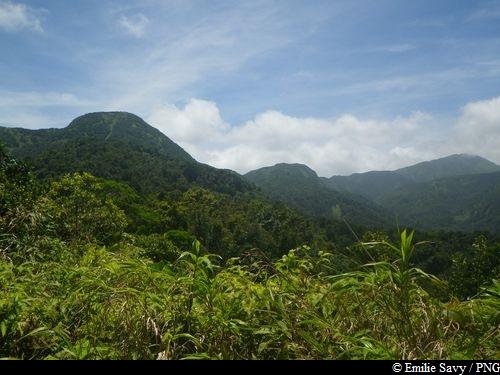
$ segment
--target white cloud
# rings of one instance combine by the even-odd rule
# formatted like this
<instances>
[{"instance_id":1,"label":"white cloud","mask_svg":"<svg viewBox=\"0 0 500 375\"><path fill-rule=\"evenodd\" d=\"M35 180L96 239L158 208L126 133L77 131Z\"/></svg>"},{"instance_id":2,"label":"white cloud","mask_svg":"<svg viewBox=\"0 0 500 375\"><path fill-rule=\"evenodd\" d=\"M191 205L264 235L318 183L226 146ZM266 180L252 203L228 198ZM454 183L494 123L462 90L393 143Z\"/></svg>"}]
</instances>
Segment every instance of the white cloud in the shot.
<instances>
[{"instance_id":1,"label":"white cloud","mask_svg":"<svg viewBox=\"0 0 500 375\"><path fill-rule=\"evenodd\" d=\"M492 78L497 77L499 73L497 60L486 62L465 68L455 68L439 71L402 76L394 76L389 78L355 83L336 90L337 94L354 94L376 92L392 92L396 91L414 95L419 94L428 97L438 92L441 93L448 91L451 84L469 79Z\"/></svg>"},{"instance_id":2,"label":"white cloud","mask_svg":"<svg viewBox=\"0 0 500 375\"><path fill-rule=\"evenodd\" d=\"M242 173L257 168L281 162L297 162L307 164L320 174L328 176L337 173L394 168L420 161L427 155L416 151L403 153L398 147L411 144L411 138L421 133L422 123L430 118L427 114L417 112L407 117L396 118L388 121L370 120L363 120L351 115L345 115L335 119L305 118L291 117L276 111L269 111L256 115L254 119L237 126L230 126L223 120L215 103L193 98L183 109L170 105L155 110L147 120L183 147L200 161L222 168L230 168Z\"/></svg>"},{"instance_id":3,"label":"white cloud","mask_svg":"<svg viewBox=\"0 0 500 375\"><path fill-rule=\"evenodd\" d=\"M27 129L37 129L44 128L59 127L65 123L63 118L57 116L53 116L42 113L39 111L22 112L10 111L9 112L3 113L0 122L0 126L9 127L19 127Z\"/></svg>"},{"instance_id":4,"label":"white cloud","mask_svg":"<svg viewBox=\"0 0 500 375\"><path fill-rule=\"evenodd\" d=\"M150 122L156 124L159 129L170 137L183 144L200 144L206 142L214 141L219 136L229 131L229 125L222 120L217 105L213 102L195 99L191 99L182 110L172 105L168 105L154 110L152 115L148 118Z\"/></svg>"},{"instance_id":5,"label":"white cloud","mask_svg":"<svg viewBox=\"0 0 500 375\"><path fill-rule=\"evenodd\" d=\"M119 26L121 26L124 30L128 34L138 38L144 36L145 30L149 23L149 19L142 13L138 13L129 17L122 15L118 21Z\"/></svg>"},{"instance_id":6,"label":"white cloud","mask_svg":"<svg viewBox=\"0 0 500 375\"><path fill-rule=\"evenodd\" d=\"M103 60L89 59L91 64L95 64L93 78L98 86L106 83L101 93L103 100L103 108L111 110L120 109L140 113L144 113L165 103L193 96L193 92L198 91L220 79L225 79L250 61L257 61L267 53L290 43L291 20L277 18L276 4L268 6L264 3L255 2L233 7L222 7L198 17L193 21L193 13L184 11L180 13L166 14L162 21L148 36L148 42L132 46L133 52L128 48L120 48ZM137 64L137 54L141 55L141 63ZM151 15L152 22L158 15ZM182 19L181 15L185 16L186 22Z\"/></svg>"},{"instance_id":7,"label":"white cloud","mask_svg":"<svg viewBox=\"0 0 500 375\"><path fill-rule=\"evenodd\" d=\"M187 150L198 160L220 168L230 168L242 173L281 162L306 164L318 172L320 176L377 170L389 170L456 153L467 153L480 155L496 162L500 161L500 97L488 100L470 103L464 106L459 117L450 124L436 124L430 115L417 111L408 116L384 120L376 119L364 119L348 114L333 119L292 117L276 111L268 111L258 114L251 120L232 127L224 121L215 102L192 99L182 108L170 105L156 109L147 120Z\"/></svg>"},{"instance_id":8,"label":"white cloud","mask_svg":"<svg viewBox=\"0 0 500 375\"><path fill-rule=\"evenodd\" d=\"M487 100L469 103L463 107L461 114L456 124L454 132L454 136L449 148L450 150L482 155L483 156L497 162L500 161L500 96Z\"/></svg>"},{"instance_id":9,"label":"white cloud","mask_svg":"<svg viewBox=\"0 0 500 375\"><path fill-rule=\"evenodd\" d=\"M496 2L490 2L484 4L478 9L472 13L466 18L466 22L474 22L472 21L482 22L490 20L495 20L500 18L500 3Z\"/></svg>"},{"instance_id":10,"label":"white cloud","mask_svg":"<svg viewBox=\"0 0 500 375\"><path fill-rule=\"evenodd\" d=\"M18 32L26 29L35 32L43 32L40 17L40 12L46 12L46 10L36 10L22 3L15 3L8 1L0 1L0 29L9 32Z\"/></svg>"},{"instance_id":11,"label":"white cloud","mask_svg":"<svg viewBox=\"0 0 500 375\"><path fill-rule=\"evenodd\" d=\"M401 53L417 49L417 46L413 44L407 43L403 43L405 44L400 44L390 45L374 48L366 50L366 52L382 52L397 53Z\"/></svg>"}]
</instances>

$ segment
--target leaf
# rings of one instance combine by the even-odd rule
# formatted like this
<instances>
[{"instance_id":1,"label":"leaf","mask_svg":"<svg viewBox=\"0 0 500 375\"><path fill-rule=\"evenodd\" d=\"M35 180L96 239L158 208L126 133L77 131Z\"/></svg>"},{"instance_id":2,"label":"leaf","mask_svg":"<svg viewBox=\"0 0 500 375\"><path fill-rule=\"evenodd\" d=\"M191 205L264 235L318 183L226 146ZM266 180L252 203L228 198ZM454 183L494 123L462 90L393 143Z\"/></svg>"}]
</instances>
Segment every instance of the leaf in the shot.
<instances>
[{"instance_id":1,"label":"leaf","mask_svg":"<svg viewBox=\"0 0 500 375\"><path fill-rule=\"evenodd\" d=\"M212 359L212 357L206 353L193 353L195 354L190 354L186 356L182 357L182 360L201 360Z\"/></svg>"},{"instance_id":2,"label":"leaf","mask_svg":"<svg viewBox=\"0 0 500 375\"><path fill-rule=\"evenodd\" d=\"M21 337L21 338L17 340L20 341L30 336L36 335L37 334L41 332L48 331L50 330L46 327L40 327L38 328L37 328L25 335Z\"/></svg>"},{"instance_id":3,"label":"leaf","mask_svg":"<svg viewBox=\"0 0 500 375\"><path fill-rule=\"evenodd\" d=\"M268 327L263 327L254 332L254 334L259 334L264 335L273 333L275 331L272 328Z\"/></svg>"},{"instance_id":4,"label":"leaf","mask_svg":"<svg viewBox=\"0 0 500 375\"><path fill-rule=\"evenodd\" d=\"M7 330L7 326L5 321L2 321L0 324L0 328L2 336L3 338L6 334Z\"/></svg>"}]
</instances>

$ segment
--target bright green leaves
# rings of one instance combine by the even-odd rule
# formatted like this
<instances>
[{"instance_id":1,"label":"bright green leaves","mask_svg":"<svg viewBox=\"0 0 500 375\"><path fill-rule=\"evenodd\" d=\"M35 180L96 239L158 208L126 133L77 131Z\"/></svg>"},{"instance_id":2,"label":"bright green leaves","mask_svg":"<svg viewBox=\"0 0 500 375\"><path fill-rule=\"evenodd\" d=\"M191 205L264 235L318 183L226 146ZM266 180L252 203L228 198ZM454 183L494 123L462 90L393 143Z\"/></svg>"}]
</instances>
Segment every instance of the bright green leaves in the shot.
<instances>
[{"instance_id":1,"label":"bright green leaves","mask_svg":"<svg viewBox=\"0 0 500 375\"><path fill-rule=\"evenodd\" d=\"M415 267L402 272L409 276L402 280L398 274L399 263L376 262L355 272L332 275L324 271L333 258L331 253L316 253L307 247L295 249L275 262L258 260L250 264L243 259L233 258L225 266L218 257L206 253L197 240L173 263L160 268L124 245L117 244L110 249L87 244L84 252L53 262L48 261L15 265L0 261L0 357L82 359L112 358L171 359L241 359L342 358L347 359L485 357L493 355L498 331L498 285L485 292L480 299L446 304L434 299L419 284L423 277Z\"/></svg>"},{"instance_id":2,"label":"bright green leaves","mask_svg":"<svg viewBox=\"0 0 500 375\"><path fill-rule=\"evenodd\" d=\"M118 240L121 236L127 223L124 213L108 198L100 194L102 187L97 178L87 173L67 175L57 181L53 182L48 193L38 201L39 210L51 219L56 236L70 242L96 242L100 244L110 244Z\"/></svg>"},{"instance_id":3,"label":"bright green leaves","mask_svg":"<svg viewBox=\"0 0 500 375\"><path fill-rule=\"evenodd\" d=\"M172 195L171 200L141 202L141 197L125 186L84 174L68 175L52 183L44 195L13 172L7 177L4 165L0 177L0 186L15 182L18 190L0 192L8 203L0 214L1 244L0 271L0 357L80 359L114 358L143 359L212 359L371 358L469 358L494 356L499 345L498 282L483 285L496 269L474 287L479 296L464 302L454 300L444 303L433 296L428 287L442 282L413 265L419 243L414 243L414 233L402 232L397 244L390 242L386 233L366 233L361 246L346 249L338 245L331 252L321 251L321 234L290 210L255 199L233 198L198 188ZM456 259L454 278L458 281L476 278L498 259L498 245L492 246L480 238L466 257ZM138 232L122 235L127 224L123 210L133 217L127 225ZM320 238L315 246L295 246L312 238L311 233ZM214 251L226 256L244 254L225 261ZM11 163L4 156L0 163Z\"/></svg>"}]
</instances>

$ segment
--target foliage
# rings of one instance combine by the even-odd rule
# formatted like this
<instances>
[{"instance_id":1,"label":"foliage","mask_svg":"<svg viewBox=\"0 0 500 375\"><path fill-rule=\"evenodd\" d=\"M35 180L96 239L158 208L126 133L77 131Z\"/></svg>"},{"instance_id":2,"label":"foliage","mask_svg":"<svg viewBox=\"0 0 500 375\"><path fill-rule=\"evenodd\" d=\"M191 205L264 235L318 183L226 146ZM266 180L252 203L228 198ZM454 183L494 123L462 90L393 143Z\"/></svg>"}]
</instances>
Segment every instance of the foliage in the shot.
<instances>
[{"instance_id":1,"label":"foliage","mask_svg":"<svg viewBox=\"0 0 500 375\"><path fill-rule=\"evenodd\" d=\"M499 234L500 222L500 172L480 174L443 178L424 183L414 184L401 188L385 195L379 200L382 205L395 212L401 223L424 229L442 229L462 231L468 231L481 230Z\"/></svg>"},{"instance_id":2,"label":"foliage","mask_svg":"<svg viewBox=\"0 0 500 375\"><path fill-rule=\"evenodd\" d=\"M419 279L433 277L408 266L413 247L410 236L402 238L400 258L393 263L373 263L355 272L330 275L331 254L321 252L314 254L309 246L294 249L275 262L244 264L243 259L232 259L222 265L217 257L203 253L200 244L195 241L190 251L183 252L175 262L160 266L138 255L134 249L122 245L112 251L91 244L80 257L65 257L63 262L24 263L16 266L7 262L0 262L0 329L0 357L80 359L189 359L253 359L330 358L346 359L393 358L491 358L498 347L498 284L476 300L444 303L432 298L418 283Z\"/></svg>"},{"instance_id":3,"label":"foliage","mask_svg":"<svg viewBox=\"0 0 500 375\"><path fill-rule=\"evenodd\" d=\"M316 173L305 165L295 164L283 164L262 168L245 174L245 178L254 183L272 200L285 203L308 215L327 217L338 220L343 219L353 223L370 227L385 227L390 223L388 213L381 207L360 196L331 189Z\"/></svg>"},{"instance_id":4,"label":"foliage","mask_svg":"<svg viewBox=\"0 0 500 375\"><path fill-rule=\"evenodd\" d=\"M452 259L453 265L451 270L450 285L454 293L458 298L463 299L473 297L480 293L482 287L486 288L489 287L493 280L500 280L500 244L487 244L487 239L483 236L479 236L469 250L470 251L455 254Z\"/></svg>"},{"instance_id":5,"label":"foliage","mask_svg":"<svg viewBox=\"0 0 500 375\"><path fill-rule=\"evenodd\" d=\"M112 202L108 199L99 198L98 194L103 188L95 177L87 173L67 175L52 183L49 191L39 200L40 210L44 216L50 217L55 229L55 236L65 241L77 240L85 243L95 241L100 244L110 244L117 241L121 236L126 225L126 219L124 213Z\"/></svg>"},{"instance_id":6,"label":"foliage","mask_svg":"<svg viewBox=\"0 0 500 375\"><path fill-rule=\"evenodd\" d=\"M338 223L326 220L314 222L282 205L270 203L251 195L218 193L197 187L161 196L145 196L118 182L97 178L87 173L68 174L48 184L39 183L25 167L0 150L0 358L45 359L370 359L396 358L415 359L444 359L495 358L500 344L500 285L498 281L498 243L489 243L482 237L477 238L470 249L466 243L470 237L446 234L431 234L432 243L414 242L415 233L365 232L359 241L348 243ZM420 252L435 252L455 257L455 262L441 273L448 278L451 294L445 281L418 268ZM444 252L449 245L455 253Z\"/></svg>"},{"instance_id":7,"label":"foliage","mask_svg":"<svg viewBox=\"0 0 500 375\"><path fill-rule=\"evenodd\" d=\"M74 119L68 127L61 129L30 130L14 128L0 128L0 138L16 157L30 162L38 176L44 178L57 178L69 173L88 172L96 176L125 182L141 193L156 193L172 190L185 190L193 186L200 186L217 191L232 194L241 191L250 191L254 187L234 172L218 169L197 162L186 152L161 132L134 115L126 112L99 112L84 115Z\"/></svg>"}]
</instances>

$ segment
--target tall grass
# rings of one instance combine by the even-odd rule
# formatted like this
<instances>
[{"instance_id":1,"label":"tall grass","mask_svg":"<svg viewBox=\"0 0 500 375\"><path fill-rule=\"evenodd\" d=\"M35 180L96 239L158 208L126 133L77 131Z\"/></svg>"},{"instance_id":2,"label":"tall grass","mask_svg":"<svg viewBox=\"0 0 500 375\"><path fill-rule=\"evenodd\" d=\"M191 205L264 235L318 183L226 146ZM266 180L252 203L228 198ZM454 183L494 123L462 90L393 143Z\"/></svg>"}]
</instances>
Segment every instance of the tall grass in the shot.
<instances>
[{"instance_id":1,"label":"tall grass","mask_svg":"<svg viewBox=\"0 0 500 375\"><path fill-rule=\"evenodd\" d=\"M439 280L412 266L412 254L419 249L413 242L413 234L403 231L398 245L383 241L363 243L364 248L374 260L388 249L393 252L393 260L374 261L352 272L335 275L335 258L332 254L314 251L308 247L295 248L274 263L265 258L233 258L223 263L220 258L203 253L201 244L196 242L173 263L155 263L141 256L142 249L126 243L114 246L112 250L94 245L82 245L78 248L59 245L57 259L15 265L7 260L0 261L0 357L19 358L110 359L175 359L198 358L221 359L280 359L299 358L324 359L441 358L482 358L498 356L499 338L499 302L500 286L498 282L476 299L464 302L452 300L443 304L423 287L430 282L443 286Z\"/></svg>"}]
</instances>

